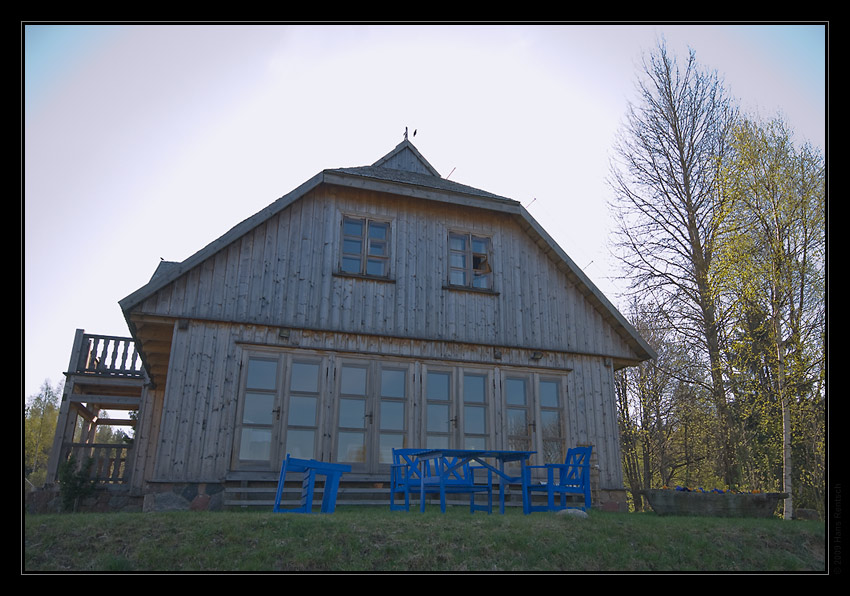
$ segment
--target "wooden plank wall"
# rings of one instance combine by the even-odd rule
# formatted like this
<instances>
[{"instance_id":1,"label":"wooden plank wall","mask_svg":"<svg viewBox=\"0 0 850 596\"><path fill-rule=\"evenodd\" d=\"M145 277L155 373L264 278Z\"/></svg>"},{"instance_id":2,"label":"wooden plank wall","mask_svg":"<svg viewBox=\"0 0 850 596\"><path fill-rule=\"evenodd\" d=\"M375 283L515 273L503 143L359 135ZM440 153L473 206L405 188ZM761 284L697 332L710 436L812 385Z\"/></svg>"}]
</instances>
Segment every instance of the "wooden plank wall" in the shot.
<instances>
[{"instance_id":1,"label":"wooden plank wall","mask_svg":"<svg viewBox=\"0 0 850 596\"><path fill-rule=\"evenodd\" d=\"M484 212L463 206L375 194L350 189L322 187L288 207L142 303L141 312L165 316L353 332L502 345L515 345L632 358L632 352L558 267L508 215ZM364 214L392 220L391 257L392 283L335 276L338 257L341 213ZM444 289L447 273L447 234L450 229L489 235L493 242L493 263L497 296Z\"/></svg>"},{"instance_id":2,"label":"wooden plank wall","mask_svg":"<svg viewBox=\"0 0 850 596\"><path fill-rule=\"evenodd\" d=\"M160 398L159 427L151 435L157 450L152 477L162 481L219 482L229 469L239 390L240 344L292 346L278 335L281 327L297 330L302 348L359 352L379 351L410 358L442 358L481 362L490 366L529 365L527 354L512 354L510 347L549 351L539 365L568 370L569 399L567 417L570 441L594 444L604 485L622 487L611 358L632 358L632 352L559 268L509 215L484 212L467 207L339 188L320 187L195 267L135 308L135 313L190 320L187 328L175 331L166 386ZM340 217L344 212L391 219L391 283L335 276L339 249ZM497 295L445 290L448 230L452 229L490 236L493 242L493 263ZM505 346L505 359L492 362L492 346Z\"/></svg>"},{"instance_id":3,"label":"wooden plank wall","mask_svg":"<svg viewBox=\"0 0 850 596\"><path fill-rule=\"evenodd\" d=\"M296 332L288 338L281 338L278 327L202 322L193 322L175 334L172 350L172 362L162 410L154 480L175 482L220 482L230 469L236 418L241 356L242 349L261 348L299 349L339 355L375 355L410 360L419 371L422 363L478 363L496 374L534 370L547 374L554 370L567 371L565 421L568 445L593 444L599 462L602 487L622 487L616 413L613 401L613 370L601 357L549 354L532 365L525 350L505 350L497 360L488 347L450 342L426 342L339 333ZM504 448L500 403L493 403L496 419L496 448ZM422 411L421 391L414 389L414 410ZM322 433L329 437L333 431L333 421L329 419ZM413 425L411 444L422 441ZM321 404L320 409L334 410L329 404ZM494 391L494 399L499 400L499 391Z\"/></svg>"}]
</instances>

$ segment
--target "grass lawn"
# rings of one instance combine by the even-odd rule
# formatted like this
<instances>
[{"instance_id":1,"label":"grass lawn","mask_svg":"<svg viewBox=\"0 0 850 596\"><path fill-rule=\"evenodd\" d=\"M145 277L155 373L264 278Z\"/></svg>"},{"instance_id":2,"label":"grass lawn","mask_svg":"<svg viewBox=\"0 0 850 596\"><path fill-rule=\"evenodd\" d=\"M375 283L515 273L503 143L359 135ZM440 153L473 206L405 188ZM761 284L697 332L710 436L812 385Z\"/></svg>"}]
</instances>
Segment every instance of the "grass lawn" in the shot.
<instances>
[{"instance_id":1,"label":"grass lawn","mask_svg":"<svg viewBox=\"0 0 850 596\"><path fill-rule=\"evenodd\" d=\"M210 512L25 515L22 572L450 572L825 572L826 535L824 522L690 517L660 517L652 513L627 514L591 511L588 518L541 513L526 516L516 508L503 515L471 514L462 506L450 507L444 516L436 506L424 512L390 512L386 507L340 507L331 515L276 514L271 512Z\"/></svg>"}]
</instances>

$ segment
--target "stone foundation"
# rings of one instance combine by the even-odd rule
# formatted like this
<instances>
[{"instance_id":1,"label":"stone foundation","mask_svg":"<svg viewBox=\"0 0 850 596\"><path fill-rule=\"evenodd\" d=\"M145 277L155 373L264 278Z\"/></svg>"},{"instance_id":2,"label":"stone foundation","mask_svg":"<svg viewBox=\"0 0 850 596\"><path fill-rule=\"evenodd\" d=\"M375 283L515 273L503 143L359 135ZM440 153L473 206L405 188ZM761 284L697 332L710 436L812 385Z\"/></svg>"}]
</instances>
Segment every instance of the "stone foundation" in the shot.
<instances>
[{"instance_id":1,"label":"stone foundation","mask_svg":"<svg viewBox=\"0 0 850 596\"><path fill-rule=\"evenodd\" d=\"M213 484L196 484L167 485L157 486L158 491L142 495L131 495L128 491L111 488L96 488L92 495L80 500L76 507L75 512L147 512L191 510L200 511L214 511L223 509L223 485ZM61 495L58 489L41 489L25 494L26 513L64 513Z\"/></svg>"},{"instance_id":2,"label":"stone foundation","mask_svg":"<svg viewBox=\"0 0 850 596\"><path fill-rule=\"evenodd\" d=\"M223 485L203 483L205 484L187 484L171 485L163 490L145 495L143 511L147 512L192 510L197 511L217 511L223 509Z\"/></svg>"},{"instance_id":3,"label":"stone foundation","mask_svg":"<svg viewBox=\"0 0 850 596\"><path fill-rule=\"evenodd\" d=\"M79 501L76 506L75 511L80 512L95 512L99 513L114 512L142 512L142 497L131 495L125 491L98 488L93 494ZM25 509L27 513L65 513L60 492L55 489L40 489L26 494L25 499Z\"/></svg>"},{"instance_id":4,"label":"stone foundation","mask_svg":"<svg viewBox=\"0 0 850 596\"><path fill-rule=\"evenodd\" d=\"M623 489L601 489L597 491L597 502L593 502L593 507L605 512L621 512L625 513L629 511L627 492Z\"/></svg>"}]
</instances>

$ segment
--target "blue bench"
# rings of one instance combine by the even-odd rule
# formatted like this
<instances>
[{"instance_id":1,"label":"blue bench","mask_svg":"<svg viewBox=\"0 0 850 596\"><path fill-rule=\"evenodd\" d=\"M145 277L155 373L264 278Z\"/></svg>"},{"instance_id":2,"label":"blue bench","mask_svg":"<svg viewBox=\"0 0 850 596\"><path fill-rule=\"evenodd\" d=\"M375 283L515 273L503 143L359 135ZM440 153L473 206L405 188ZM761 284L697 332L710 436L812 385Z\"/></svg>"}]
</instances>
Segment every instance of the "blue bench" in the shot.
<instances>
[{"instance_id":1,"label":"blue bench","mask_svg":"<svg viewBox=\"0 0 850 596\"><path fill-rule=\"evenodd\" d=\"M418 457L422 454L427 454L427 450L415 449L394 449L391 471L390 504L391 510L402 510L409 511L410 494L420 495L420 509L424 511L424 494L440 494L441 511L445 512L447 494L470 494L470 512L481 511L492 512L492 471L480 466L473 466L457 457L437 456ZM487 493L487 505L475 503L475 495ZM404 503L397 505L394 500L399 493L404 494ZM476 483L475 476L476 471L481 471L482 480Z\"/></svg>"},{"instance_id":2,"label":"blue bench","mask_svg":"<svg viewBox=\"0 0 850 596\"><path fill-rule=\"evenodd\" d=\"M321 509L321 513L334 513L340 478L343 473L350 472L351 466L341 464L293 458L288 453L282 464L273 511L277 513L312 513L314 491L316 475L325 475ZM302 485L300 503L299 507L287 509L282 508L281 503L287 473L302 473Z\"/></svg>"},{"instance_id":3,"label":"blue bench","mask_svg":"<svg viewBox=\"0 0 850 596\"><path fill-rule=\"evenodd\" d=\"M591 508L590 475L590 462L592 446L569 448L564 464L548 464L541 466L527 466L523 490L527 490L527 499L523 499L528 508L527 513L533 511L555 511L570 508L586 510ZM547 504L543 506L532 506L531 496L534 491L545 492L547 496ZM583 497L583 506L573 507L568 507L566 500L566 495L579 495ZM532 473L533 469L544 469L546 473L546 482L533 482Z\"/></svg>"}]
</instances>

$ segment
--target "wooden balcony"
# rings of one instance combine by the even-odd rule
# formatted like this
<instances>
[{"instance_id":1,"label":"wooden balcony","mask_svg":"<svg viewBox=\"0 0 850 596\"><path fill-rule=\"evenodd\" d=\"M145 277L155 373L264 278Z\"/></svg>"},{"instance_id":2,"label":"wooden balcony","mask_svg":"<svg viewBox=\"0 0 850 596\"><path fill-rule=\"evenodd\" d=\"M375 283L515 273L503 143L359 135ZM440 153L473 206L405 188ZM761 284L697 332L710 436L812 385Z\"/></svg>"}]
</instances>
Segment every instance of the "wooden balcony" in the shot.
<instances>
[{"instance_id":1,"label":"wooden balcony","mask_svg":"<svg viewBox=\"0 0 850 596\"><path fill-rule=\"evenodd\" d=\"M147 378L140 355L132 338L106 335L87 334L82 330L77 330L73 344L53 449L48 467L48 476L56 481L60 462L66 461L73 455L80 467L91 461L90 478L98 484L120 485L129 482L133 450L131 444L95 444L97 428L104 425L135 427L136 421L130 412L138 411ZM128 412L127 417L106 416L106 411Z\"/></svg>"},{"instance_id":2,"label":"wooden balcony","mask_svg":"<svg viewBox=\"0 0 850 596\"><path fill-rule=\"evenodd\" d=\"M123 444L94 444L72 443L68 450L68 456L73 455L80 470L90 459L89 479L99 485L118 485L123 484L129 480L128 461L131 445Z\"/></svg>"},{"instance_id":3,"label":"wooden balcony","mask_svg":"<svg viewBox=\"0 0 850 596\"><path fill-rule=\"evenodd\" d=\"M143 378L144 374L142 369L141 358L132 339L127 337L86 334L82 334L77 352L77 364L70 372L78 374L111 377Z\"/></svg>"}]
</instances>

